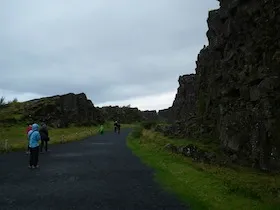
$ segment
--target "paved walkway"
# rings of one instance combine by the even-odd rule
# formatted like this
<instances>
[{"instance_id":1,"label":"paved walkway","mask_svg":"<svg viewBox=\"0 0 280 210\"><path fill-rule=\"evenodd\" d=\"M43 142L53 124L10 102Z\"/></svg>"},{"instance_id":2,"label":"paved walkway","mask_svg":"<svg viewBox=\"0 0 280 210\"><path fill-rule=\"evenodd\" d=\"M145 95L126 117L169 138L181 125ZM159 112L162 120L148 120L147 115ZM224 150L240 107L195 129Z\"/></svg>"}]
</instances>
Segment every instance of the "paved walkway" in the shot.
<instances>
[{"instance_id":1,"label":"paved walkway","mask_svg":"<svg viewBox=\"0 0 280 210\"><path fill-rule=\"evenodd\" d=\"M142 164L138 158L126 147L125 139L129 131L127 128L119 135L112 132L88 138L82 141L59 145L50 145L50 154L42 154L39 158L40 169L34 170L28 169L28 156L21 152L12 153L0 155L0 209L3 210L7 209L11 210L30 209L38 210L45 209L55 209L59 210L82 209L89 210L93 209L110 210L136 210L169 209L180 210L187 209L173 196L163 191L153 180L153 171Z\"/></svg>"}]
</instances>

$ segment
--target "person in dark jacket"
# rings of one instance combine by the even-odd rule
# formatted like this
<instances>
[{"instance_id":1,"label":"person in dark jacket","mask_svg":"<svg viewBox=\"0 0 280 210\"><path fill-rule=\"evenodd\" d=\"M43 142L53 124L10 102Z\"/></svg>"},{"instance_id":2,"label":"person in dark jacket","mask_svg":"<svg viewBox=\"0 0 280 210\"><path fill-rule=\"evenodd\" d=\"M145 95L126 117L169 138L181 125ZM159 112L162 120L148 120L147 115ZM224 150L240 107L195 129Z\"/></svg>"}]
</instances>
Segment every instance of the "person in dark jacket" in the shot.
<instances>
[{"instance_id":1,"label":"person in dark jacket","mask_svg":"<svg viewBox=\"0 0 280 210\"><path fill-rule=\"evenodd\" d=\"M117 121L115 121L114 126L114 130L115 132L120 133L120 123Z\"/></svg>"},{"instance_id":2,"label":"person in dark jacket","mask_svg":"<svg viewBox=\"0 0 280 210\"><path fill-rule=\"evenodd\" d=\"M48 147L49 135L48 130L46 124L43 124L40 129L39 131L41 138L40 152L43 153L43 147L45 150L45 152L48 152Z\"/></svg>"}]
</instances>

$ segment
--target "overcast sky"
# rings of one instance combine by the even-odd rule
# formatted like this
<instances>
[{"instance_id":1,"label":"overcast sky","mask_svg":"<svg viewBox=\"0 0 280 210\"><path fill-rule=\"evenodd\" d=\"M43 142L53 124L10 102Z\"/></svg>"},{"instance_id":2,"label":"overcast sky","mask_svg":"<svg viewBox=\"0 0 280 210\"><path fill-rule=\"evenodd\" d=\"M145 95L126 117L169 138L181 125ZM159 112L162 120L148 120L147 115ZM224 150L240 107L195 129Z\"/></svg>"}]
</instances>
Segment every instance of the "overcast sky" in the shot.
<instances>
[{"instance_id":1,"label":"overcast sky","mask_svg":"<svg viewBox=\"0 0 280 210\"><path fill-rule=\"evenodd\" d=\"M178 86L178 77L183 74L194 73L197 55L204 44L208 44L206 36L207 26L206 21L209 10L218 8L218 1L214 0L156 0L8 0L0 2L0 96L4 95L8 101L15 97L22 101L44 96L48 96L72 92L77 93L83 92L98 106L112 104L136 106L141 109L160 109L169 107L172 103Z\"/></svg>"}]
</instances>

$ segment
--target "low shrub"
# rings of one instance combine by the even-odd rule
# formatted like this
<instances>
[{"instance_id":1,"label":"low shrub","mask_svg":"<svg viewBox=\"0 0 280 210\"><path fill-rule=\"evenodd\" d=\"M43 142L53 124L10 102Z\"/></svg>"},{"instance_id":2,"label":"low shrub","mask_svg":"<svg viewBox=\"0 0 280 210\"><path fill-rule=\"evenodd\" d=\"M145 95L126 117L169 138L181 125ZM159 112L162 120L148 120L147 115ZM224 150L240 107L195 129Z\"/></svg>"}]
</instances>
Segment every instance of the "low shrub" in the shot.
<instances>
[{"instance_id":1,"label":"low shrub","mask_svg":"<svg viewBox=\"0 0 280 210\"><path fill-rule=\"evenodd\" d=\"M146 121L148 122L143 122L141 126L145 129L149 130L156 126L158 124L156 122L152 121Z\"/></svg>"},{"instance_id":2,"label":"low shrub","mask_svg":"<svg viewBox=\"0 0 280 210\"><path fill-rule=\"evenodd\" d=\"M141 138L143 134L143 127L141 126L137 126L139 127L135 127L132 132L131 135L133 138Z\"/></svg>"}]
</instances>

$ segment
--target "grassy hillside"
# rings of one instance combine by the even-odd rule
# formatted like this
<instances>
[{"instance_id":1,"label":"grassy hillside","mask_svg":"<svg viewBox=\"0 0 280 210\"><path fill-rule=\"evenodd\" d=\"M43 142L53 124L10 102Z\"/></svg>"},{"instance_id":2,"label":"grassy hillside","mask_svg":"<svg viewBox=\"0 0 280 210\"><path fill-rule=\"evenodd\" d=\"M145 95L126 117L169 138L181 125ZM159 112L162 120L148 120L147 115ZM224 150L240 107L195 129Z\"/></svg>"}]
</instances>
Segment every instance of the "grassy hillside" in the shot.
<instances>
[{"instance_id":1,"label":"grassy hillside","mask_svg":"<svg viewBox=\"0 0 280 210\"><path fill-rule=\"evenodd\" d=\"M280 174L265 174L246 168L237 167L235 168L228 168L194 162L190 159L180 155L170 153L163 148L168 143L174 143L181 144L187 140L171 139L164 137L160 134L147 130L143 130L139 128L134 131L128 138L127 144L131 148L133 152L141 158L143 162L152 167L156 170L155 178L164 187L168 190L175 193L185 202L191 205L192 209L242 209L246 210L255 209L280 209Z\"/></svg>"},{"instance_id":2,"label":"grassy hillside","mask_svg":"<svg viewBox=\"0 0 280 210\"><path fill-rule=\"evenodd\" d=\"M0 104L0 128L1 126L2 128L1 124L5 123L6 124L11 124L18 123L23 121L23 115L24 103L20 103L16 101L12 102L7 103L9 104Z\"/></svg>"}]
</instances>

